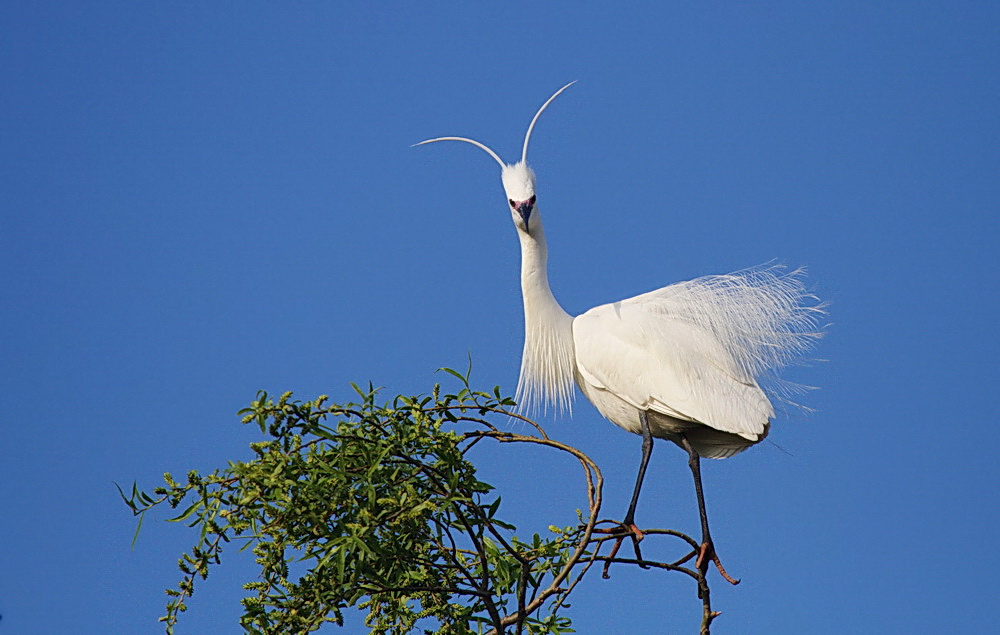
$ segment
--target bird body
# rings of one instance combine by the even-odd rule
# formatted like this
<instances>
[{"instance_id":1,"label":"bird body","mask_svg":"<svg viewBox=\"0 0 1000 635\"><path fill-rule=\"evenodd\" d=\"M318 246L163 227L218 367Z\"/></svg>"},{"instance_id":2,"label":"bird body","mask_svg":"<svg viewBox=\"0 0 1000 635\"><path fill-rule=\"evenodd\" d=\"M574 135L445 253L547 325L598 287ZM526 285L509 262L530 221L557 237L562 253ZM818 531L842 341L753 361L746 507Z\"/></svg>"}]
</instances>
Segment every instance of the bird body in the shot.
<instances>
[{"instance_id":1,"label":"bird body","mask_svg":"<svg viewBox=\"0 0 1000 635\"><path fill-rule=\"evenodd\" d=\"M754 379L742 375L732 359L710 333L698 326L675 318L658 315L642 303L640 297L591 309L574 320L577 382L582 392L606 418L630 432L641 434L640 412L648 412L652 436L672 440L685 433L701 457L725 458L745 449L766 436L773 410L770 403ZM642 327L654 323L660 328L646 332Z\"/></svg>"},{"instance_id":2,"label":"bird body","mask_svg":"<svg viewBox=\"0 0 1000 635\"><path fill-rule=\"evenodd\" d=\"M763 267L721 276L707 276L661 288L626 300L598 306L578 316L570 316L556 301L548 283L547 262L548 250L537 201L535 174L526 162L528 142L540 114L568 85L556 92L536 113L525 137L521 160L509 165L487 146L463 137L442 137L418 143L452 140L470 143L486 151L500 164L502 182L521 247L521 283L525 325L525 338L516 400L525 408L554 406L558 410L571 410L575 384L603 416L629 432L644 435L643 457L631 505L623 525L633 530L637 554L641 532L635 527L632 518L654 437L670 440L688 452L701 511L704 541L699 564L711 557L725 575L711 545L701 488L699 457L727 458L759 442L767 435L775 410L757 379L779 369L807 349L816 337L815 320L820 308L804 287L800 269L786 274L780 267Z\"/></svg>"}]
</instances>

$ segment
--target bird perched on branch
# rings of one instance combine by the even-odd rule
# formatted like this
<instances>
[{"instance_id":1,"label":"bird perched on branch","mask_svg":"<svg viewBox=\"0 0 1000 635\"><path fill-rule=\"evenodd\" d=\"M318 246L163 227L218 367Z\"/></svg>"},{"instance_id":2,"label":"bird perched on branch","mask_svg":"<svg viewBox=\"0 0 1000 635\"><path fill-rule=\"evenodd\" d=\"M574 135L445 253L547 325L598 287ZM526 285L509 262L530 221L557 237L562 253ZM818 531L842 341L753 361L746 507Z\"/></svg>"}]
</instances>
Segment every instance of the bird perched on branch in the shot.
<instances>
[{"instance_id":1,"label":"bird perched on branch","mask_svg":"<svg viewBox=\"0 0 1000 635\"><path fill-rule=\"evenodd\" d=\"M696 566L704 573L710 560L730 582L736 583L722 568L709 531L700 474L700 457L728 458L765 439L776 411L758 381L803 354L820 335L815 322L823 307L804 287L802 270L786 272L779 267L754 268L726 275L707 276L670 285L632 298L596 307L574 318L554 298L547 279L547 246L537 199L535 174L526 162L530 135L540 115L572 82L553 94L535 114L525 136L520 162L506 164L493 150L478 141L461 137L440 137L423 141L416 145L448 140L466 142L486 151L501 166L501 180L521 247L521 282L525 322L525 337L517 396L522 406L542 403L569 410L574 394L574 382L602 415L625 430L643 436L642 456L631 502L621 528L632 536L638 560L642 560L638 544L643 535L633 520L654 437L671 441L686 451L694 478L702 528L702 544Z\"/></svg>"}]
</instances>

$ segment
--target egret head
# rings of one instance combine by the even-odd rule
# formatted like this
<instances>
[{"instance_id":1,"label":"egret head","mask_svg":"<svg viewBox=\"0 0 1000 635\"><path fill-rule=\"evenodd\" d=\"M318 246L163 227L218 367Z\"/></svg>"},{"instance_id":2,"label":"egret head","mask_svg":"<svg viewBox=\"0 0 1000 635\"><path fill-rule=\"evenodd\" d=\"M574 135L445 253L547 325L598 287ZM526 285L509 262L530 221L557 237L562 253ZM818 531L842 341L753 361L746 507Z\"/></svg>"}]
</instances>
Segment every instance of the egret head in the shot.
<instances>
[{"instance_id":1,"label":"egret head","mask_svg":"<svg viewBox=\"0 0 1000 635\"><path fill-rule=\"evenodd\" d=\"M502 182L515 225L519 230L530 233L529 222L536 203L535 186L535 173L523 160L512 165L503 165L501 176Z\"/></svg>"},{"instance_id":2,"label":"egret head","mask_svg":"<svg viewBox=\"0 0 1000 635\"><path fill-rule=\"evenodd\" d=\"M535 185L535 174L526 161L529 141L534 127L540 115L556 97L576 81L562 87L547 100L536 113L529 126L524 141L521 160L513 164L507 164L490 148L475 140L459 137L443 137L426 140L414 145L421 145L434 142L449 140L466 142L476 146L488 153L501 167L501 178L510 211L514 222L519 231L530 234L532 226L537 226L537 221L530 223L531 218L538 218L534 215L536 202Z\"/></svg>"}]
</instances>

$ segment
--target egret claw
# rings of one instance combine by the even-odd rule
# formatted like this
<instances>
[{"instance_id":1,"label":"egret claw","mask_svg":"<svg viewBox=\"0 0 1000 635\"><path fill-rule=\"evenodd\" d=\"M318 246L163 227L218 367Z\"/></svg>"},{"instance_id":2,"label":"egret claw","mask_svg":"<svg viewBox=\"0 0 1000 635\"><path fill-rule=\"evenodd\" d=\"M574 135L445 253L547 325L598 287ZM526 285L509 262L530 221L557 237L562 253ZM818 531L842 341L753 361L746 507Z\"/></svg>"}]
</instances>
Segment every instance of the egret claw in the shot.
<instances>
[{"instance_id":1,"label":"egret claw","mask_svg":"<svg viewBox=\"0 0 1000 635\"><path fill-rule=\"evenodd\" d=\"M703 542L700 548L698 557L695 564L696 568L704 575L707 571L707 563L709 560L714 563L716 567L725 580L731 584L738 585L741 580L732 578L726 571L722 564L720 559L715 551L714 546L709 542Z\"/></svg>"},{"instance_id":2,"label":"egret claw","mask_svg":"<svg viewBox=\"0 0 1000 635\"><path fill-rule=\"evenodd\" d=\"M602 573L602 578L606 579L610 579L609 569L612 561L617 554L623 542L626 537L631 537L636 558L641 568L648 569L648 565L644 564L639 543L646 535L633 523L622 523L613 529L594 529L598 533L621 534L617 538L605 562Z\"/></svg>"}]
</instances>

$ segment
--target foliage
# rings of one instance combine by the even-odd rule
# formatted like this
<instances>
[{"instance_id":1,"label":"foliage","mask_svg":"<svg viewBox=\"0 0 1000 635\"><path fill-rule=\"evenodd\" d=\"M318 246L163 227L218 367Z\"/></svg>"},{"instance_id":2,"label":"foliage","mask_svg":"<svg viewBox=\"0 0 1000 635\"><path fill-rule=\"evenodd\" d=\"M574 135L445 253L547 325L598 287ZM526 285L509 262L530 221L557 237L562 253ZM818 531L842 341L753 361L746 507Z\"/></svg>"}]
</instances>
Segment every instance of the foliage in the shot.
<instances>
[{"instance_id":1,"label":"foliage","mask_svg":"<svg viewBox=\"0 0 1000 635\"><path fill-rule=\"evenodd\" d=\"M467 377L450 370L463 384L456 394L442 394L438 385L429 396L397 397L379 406L376 390L357 388L360 402L328 405L325 395L311 402L294 401L288 392L275 400L262 392L242 414L244 423L256 423L267 440L250 444L255 458L203 475L191 470L183 483L166 474L165 485L148 494L134 486L123 498L141 522L146 511L163 504L181 510L171 521L185 521L199 533L195 546L178 561L183 576L176 588L167 590L166 631L171 634L199 577L205 579L230 541L252 550L260 567L259 579L244 584L242 627L251 633L312 632L327 622L342 624L345 607L367 609L366 622L372 633L434 632L443 634L528 632L552 634L574 632L562 611L566 598L594 562L620 562L680 571L697 580L704 610L703 633L713 618L703 570L681 566L698 552L697 542L673 530L643 530L682 538L693 550L675 563L645 562L614 557L625 532L616 522L613 529L597 529L602 480L598 467L582 452L550 439L533 421L534 436L501 432L486 420L490 416L519 417L497 388L491 393L470 390ZM588 507L578 527L550 527L551 535L519 540L513 526L497 517L501 503L492 486L478 479L475 467L466 456L470 448L485 438L505 443L536 443L573 455L584 468ZM602 543L618 539L609 556L599 555Z\"/></svg>"}]
</instances>

